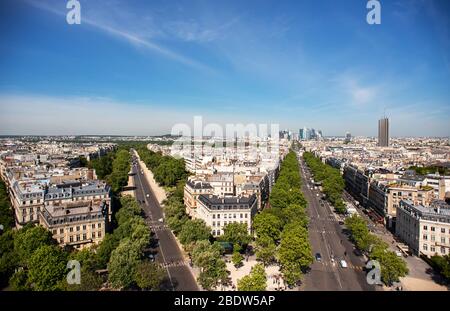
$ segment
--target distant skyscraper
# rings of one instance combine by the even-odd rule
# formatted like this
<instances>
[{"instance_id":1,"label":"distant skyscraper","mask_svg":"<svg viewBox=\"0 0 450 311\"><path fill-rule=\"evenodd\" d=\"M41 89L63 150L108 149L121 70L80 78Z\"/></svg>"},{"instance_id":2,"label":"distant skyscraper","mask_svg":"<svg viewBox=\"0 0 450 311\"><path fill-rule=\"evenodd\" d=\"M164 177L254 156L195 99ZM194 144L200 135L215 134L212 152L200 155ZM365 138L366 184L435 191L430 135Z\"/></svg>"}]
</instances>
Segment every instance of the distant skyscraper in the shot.
<instances>
[{"instance_id":1,"label":"distant skyscraper","mask_svg":"<svg viewBox=\"0 0 450 311\"><path fill-rule=\"evenodd\" d=\"M348 143L351 141L351 133L349 132L347 132L345 138L345 142Z\"/></svg>"},{"instance_id":2,"label":"distant skyscraper","mask_svg":"<svg viewBox=\"0 0 450 311\"><path fill-rule=\"evenodd\" d=\"M305 129L299 129L299 138L300 140L304 140L305 138Z\"/></svg>"},{"instance_id":3,"label":"distant skyscraper","mask_svg":"<svg viewBox=\"0 0 450 311\"><path fill-rule=\"evenodd\" d=\"M386 117L384 117L378 121L378 146L384 147L388 147L389 145L389 119Z\"/></svg>"}]
</instances>

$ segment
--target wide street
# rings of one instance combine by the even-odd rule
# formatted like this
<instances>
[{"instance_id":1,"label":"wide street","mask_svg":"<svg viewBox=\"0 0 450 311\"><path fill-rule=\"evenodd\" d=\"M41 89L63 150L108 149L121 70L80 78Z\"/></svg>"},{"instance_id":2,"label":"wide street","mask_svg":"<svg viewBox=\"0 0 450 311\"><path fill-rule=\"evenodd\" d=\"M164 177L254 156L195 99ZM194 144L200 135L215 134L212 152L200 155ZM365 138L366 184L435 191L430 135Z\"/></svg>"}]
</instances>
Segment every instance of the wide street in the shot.
<instances>
[{"instance_id":1,"label":"wide street","mask_svg":"<svg viewBox=\"0 0 450 311\"><path fill-rule=\"evenodd\" d=\"M321 261L314 260L310 270L306 275L303 283L300 289L307 291L324 290L347 291L361 291L376 290L375 286L368 284L366 280L366 274L364 270L365 261L363 256L358 256L353 245L343 231L343 227L327 202L321 199L322 195L319 190L311 190L311 177L303 158L299 158L300 172L302 179L302 188L305 198L308 202L309 226L309 235L312 248L313 254L320 253L321 257ZM340 260L345 260L347 267L341 267Z\"/></svg>"},{"instance_id":2,"label":"wide street","mask_svg":"<svg viewBox=\"0 0 450 311\"><path fill-rule=\"evenodd\" d=\"M169 289L177 291L195 291L199 289L193 276L183 257L182 253L172 233L163 220L163 211L150 186L144 175L140 174L142 169L138 161L132 161L137 164L132 165L132 172L136 188L135 192L135 196L145 213L145 218L146 222L154 233L158 244L156 248L157 254L155 259L165 267L166 267L169 279L168 285Z\"/></svg>"}]
</instances>

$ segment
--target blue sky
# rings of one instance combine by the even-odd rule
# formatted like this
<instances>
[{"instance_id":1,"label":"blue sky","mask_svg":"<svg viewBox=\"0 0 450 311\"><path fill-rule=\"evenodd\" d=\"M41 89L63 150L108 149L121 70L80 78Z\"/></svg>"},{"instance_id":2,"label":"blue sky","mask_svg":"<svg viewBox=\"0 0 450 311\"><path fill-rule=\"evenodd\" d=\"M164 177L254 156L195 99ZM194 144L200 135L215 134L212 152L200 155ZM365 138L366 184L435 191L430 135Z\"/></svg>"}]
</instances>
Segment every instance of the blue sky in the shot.
<instances>
[{"instance_id":1,"label":"blue sky","mask_svg":"<svg viewBox=\"0 0 450 311\"><path fill-rule=\"evenodd\" d=\"M296 130L302 126L321 128L325 135L344 135L347 130L354 135L377 135L377 120L385 111L391 119L391 131L394 136L450 136L450 2L446 0L381 1L381 25L367 25L366 20L366 0L330 1L261 1L143 1L131 0L81 1L81 25L67 25L66 20L66 0L1 0L0 8L0 134L125 134L148 135L167 133L176 122L191 123L195 115L202 115L205 123L279 123L281 127Z\"/></svg>"}]
</instances>

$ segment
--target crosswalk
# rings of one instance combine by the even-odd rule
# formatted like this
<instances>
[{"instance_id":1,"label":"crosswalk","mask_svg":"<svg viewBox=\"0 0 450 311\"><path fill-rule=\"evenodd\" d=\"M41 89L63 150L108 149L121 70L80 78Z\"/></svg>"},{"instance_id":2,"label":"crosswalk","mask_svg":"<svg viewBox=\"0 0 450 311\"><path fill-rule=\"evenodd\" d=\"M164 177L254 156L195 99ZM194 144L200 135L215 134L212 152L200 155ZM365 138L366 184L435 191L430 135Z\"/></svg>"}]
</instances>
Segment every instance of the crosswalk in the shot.
<instances>
[{"instance_id":1,"label":"crosswalk","mask_svg":"<svg viewBox=\"0 0 450 311\"><path fill-rule=\"evenodd\" d=\"M170 228L166 225L158 224L160 225L150 225L151 230L156 231L163 231L168 229Z\"/></svg>"},{"instance_id":2,"label":"crosswalk","mask_svg":"<svg viewBox=\"0 0 450 311\"><path fill-rule=\"evenodd\" d=\"M312 229L308 231L314 233L319 233L319 234L323 233L328 234L337 234L337 231L329 230L324 230L326 231L322 230Z\"/></svg>"},{"instance_id":3,"label":"crosswalk","mask_svg":"<svg viewBox=\"0 0 450 311\"><path fill-rule=\"evenodd\" d=\"M310 216L310 219L314 220L318 220L330 222L339 222L340 220L333 217L326 217L326 218L314 216Z\"/></svg>"},{"instance_id":4,"label":"crosswalk","mask_svg":"<svg viewBox=\"0 0 450 311\"><path fill-rule=\"evenodd\" d=\"M323 262L317 263L323 266L335 268L334 267L344 270L349 269L351 269L359 271L364 271L365 266L361 266L350 264L352 263L347 263L347 268L344 268L339 265L339 263L335 262L334 263L330 261L329 262L325 261ZM314 270L314 267L311 268Z\"/></svg>"},{"instance_id":5,"label":"crosswalk","mask_svg":"<svg viewBox=\"0 0 450 311\"><path fill-rule=\"evenodd\" d=\"M163 268L176 267L187 266L188 264L187 262L182 260L177 260L179 261L170 261L162 263L161 265Z\"/></svg>"}]
</instances>

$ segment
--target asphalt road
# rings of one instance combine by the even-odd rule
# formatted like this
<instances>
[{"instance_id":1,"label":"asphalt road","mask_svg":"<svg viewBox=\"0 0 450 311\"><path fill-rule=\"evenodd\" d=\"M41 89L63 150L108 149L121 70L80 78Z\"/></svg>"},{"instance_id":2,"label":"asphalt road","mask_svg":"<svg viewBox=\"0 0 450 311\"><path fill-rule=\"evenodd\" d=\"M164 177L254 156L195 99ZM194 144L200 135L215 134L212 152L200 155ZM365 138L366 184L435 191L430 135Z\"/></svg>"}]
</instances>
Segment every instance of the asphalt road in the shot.
<instances>
[{"instance_id":1,"label":"asphalt road","mask_svg":"<svg viewBox=\"0 0 450 311\"><path fill-rule=\"evenodd\" d=\"M199 289L195 280L190 270L185 261L172 233L165 223L160 221L163 217L163 212L161 207L144 175L140 174L142 169L138 161L136 165L132 165L132 170L135 187L136 185L135 195L145 213L147 223L153 232L158 243L155 249L157 253L156 260L166 267L168 276L167 289L178 291L198 291Z\"/></svg>"},{"instance_id":2,"label":"asphalt road","mask_svg":"<svg viewBox=\"0 0 450 311\"><path fill-rule=\"evenodd\" d=\"M331 208L327 202L321 200L321 194L319 190L311 190L310 177L306 164L302 157L299 162L300 166L300 173L302 177L302 190L308 203L308 213L310 218L309 227L309 235L312 248L313 254L320 253L322 258L320 262L315 259L310 271L306 274L302 285L299 289L307 291L363 291L376 290L374 286L367 283L366 278L366 272L364 271L365 261L363 256L359 256L354 253L354 246L348 239L347 235L343 231L343 226L339 224L339 219L336 218ZM342 259L346 261L348 267L344 268L339 264Z\"/></svg>"}]
</instances>

